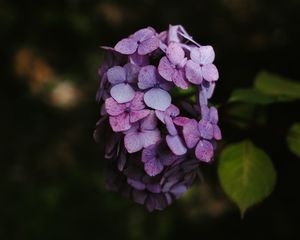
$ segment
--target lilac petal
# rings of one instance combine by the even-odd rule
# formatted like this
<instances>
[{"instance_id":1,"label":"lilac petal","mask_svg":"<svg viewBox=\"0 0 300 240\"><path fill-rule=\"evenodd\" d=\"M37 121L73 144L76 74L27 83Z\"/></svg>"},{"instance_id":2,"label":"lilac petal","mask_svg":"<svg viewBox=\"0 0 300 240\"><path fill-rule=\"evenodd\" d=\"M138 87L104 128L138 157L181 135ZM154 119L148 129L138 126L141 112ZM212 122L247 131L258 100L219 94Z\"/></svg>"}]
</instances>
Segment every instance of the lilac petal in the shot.
<instances>
[{"instance_id":1,"label":"lilac petal","mask_svg":"<svg viewBox=\"0 0 300 240\"><path fill-rule=\"evenodd\" d=\"M190 82L198 85L201 84L202 80L203 80L202 75L202 71L200 65L193 62L194 61L188 60L186 66L185 64L185 69L186 77Z\"/></svg>"},{"instance_id":2,"label":"lilac petal","mask_svg":"<svg viewBox=\"0 0 300 240\"><path fill-rule=\"evenodd\" d=\"M134 97L130 103L129 106L130 104L130 109L133 110L141 110L145 108L144 99L144 93L140 92L136 92Z\"/></svg>"},{"instance_id":3,"label":"lilac petal","mask_svg":"<svg viewBox=\"0 0 300 240\"><path fill-rule=\"evenodd\" d=\"M134 34L130 37L136 41L140 41L141 42L152 37L153 35L154 37L155 31L154 33L153 29L147 28L143 28L145 29L141 29L134 33Z\"/></svg>"},{"instance_id":4,"label":"lilac petal","mask_svg":"<svg viewBox=\"0 0 300 240\"><path fill-rule=\"evenodd\" d=\"M148 161L153 160L153 158L156 158L158 146L156 145L151 145L148 147L143 149L142 154L142 162L144 162L144 163Z\"/></svg>"},{"instance_id":5,"label":"lilac petal","mask_svg":"<svg viewBox=\"0 0 300 240\"><path fill-rule=\"evenodd\" d=\"M127 38L120 41L116 44L114 48L116 51L127 55L132 54L136 51L138 46L137 42L132 39L128 38Z\"/></svg>"},{"instance_id":6,"label":"lilac petal","mask_svg":"<svg viewBox=\"0 0 300 240\"><path fill-rule=\"evenodd\" d=\"M200 136L206 139L210 139L209 140L213 138L213 133L214 133L213 129L213 125L208 121L202 119L199 123L198 126L200 134Z\"/></svg>"},{"instance_id":7,"label":"lilac petal","mask_svg":"<svg viewBox=\"0 0 300 240\"><path fill-rule=\"evenodd\" d=\"M139 88L144 90L145 89L151 88L155 86L156 83L157 85L157 71L156 67L152 65L147 65L149 66L142 67L139 73L138 78L138 86Z\"/></svg>"},{"instance_id":8,"label":"lilac petal","mask_svg":"<svg viewBox=\"0 0 300 240\"><path fill-rule=\"evenodd\" d=\"M173 66L170 62L167 57L162 57L159 63L158 70L159 73L162 77L168 81L172 81L172 78L174 70L175 70Z\"/></svg>"},{"instance_id":9,"label":"lilac petal","mask_svg":"<svg viewBox=\"0 0 300 240\"><path fill-rule=\"evenodd\" d=\"M143 146L144 148L149 147L149 146L157 143L161 139L160 132L158 129L154 129L156 130L146 131L142 132L141 135L141 139L143 142Z\"/></svg>"},{"instance_id":10,"label":"lilac petal","mask_svg":"<svg viewBox=\"0 0 300 240\"><path fill-rule=\"evenodd\" d=\"M173 63L175 65L180 64L184 58L185 54L184 51L181 46L177 43L170 43L167 49L166 54L166 55L172 64Z\"/></svg>"},{"instance_id":11,"label":"lilac petal","mask_svg":"<svg viewBox=\"0 0 300 240\"><path fill-rule=\"evenodd\" d=\"M166 153L160 153L159 158L163 165L165 166L169 166L175 162L178 158L179 157L175 155L170 151L169 153L169 151Z\"/></svg>"},{"instance_id":12,"label":"lilac petal","mask_svg":"<svg viewBox=\"0 0 300 240\"><path fill-rule=\"evenodd\" d=\"M210 82L211 81L217 81L219 78L219 74L217 69L215 65L213 64L207 64L202 67L202 74L204 79Z\"/></svg>"},{"instance_id":13,"label":"lilac petal","mask_svg":"<svg viewBox=\"0 0 300 240\"><path fill-rule=\"evenodd\" d=\"M128 153L132 153L140 151L143 147L143 140L141 134L136 132L132 132L127 134L126 134L124 138L124 143L126 150L127 148Z\"/></svg>"},{"instance_id":14,"label":"lilac petal","mask_svg":"<svg viewBox=\"0 0 300 240\"><path fill-rule=\"evenodd\" d=\"M178 135L173 136L169 135L166 136L166 141L169 147L174 154L178 156L181 155L185 154L187 151L187 150L183 143L181 139Z\"/></svg>"},{"instance_id":15,"label":"lilac petal","mask_svg":"<svg viewBox=\"0 0 300 240\"><path fill-rule=\"evenodd\" d=\"M200 134L198 130L198 124L196 120L192 119L187 123L187 124L183 126L183 134L186 144L188 148L193 148L198 142L200 138Z\"/></svg>"},{"instance_id":16,"label":"lilac petal","mask_svg":"<svg viewBox=\"0 0 300 240\"><path fill-rule=\"evenodd\" d=\"M124 83L120 83L112 87L110 91L111 96L119 103L125 103L130 101L134 98L135 94L135 92L133 88L128 84Z\"/></svg>"},{"instance_id":17,"label":"lilac petal","mask_svg":"<svg viewBox=\"0 0 300 240\"><path fill-rule=\"evenodd\" d=\"M210 110L207 105L201 105L201 118L204 120L210 121Z\"/></svg>"},{"instance_id":18,"label":"lilac petal","mask_svg":"<svg viewBox=\"0 0 300 240\"><path fill-rule=\"evenodd\" d=\"M138 190L144 190L145 188L145 184L140 181L135 180L130 178L128 178L127 181L128 184L134 188Z\"/></svg>"},{"instance_id":19,"label":"lilac petal","mask_svg":"<svg viewBox=\"0 0 300 240\"><path fill-rule=\"evenodd\" d=\"M167 115L164 117L164 121L166 125L167 131L168 129L169 134L173 136L178 134L177 130L175 126L171 117Z\"/></svg>"},{"instance_id":20,"label":"lilac petal","mask_svg":"<svg viewBox=\"0 0 300 240\"><path fill-rule=\"evenodd\" d=\"M218 122L218 112L216 108L215 107L211 107L209 113L209 119L212 124L217 124Z\"/></svg>"},{"instance_id":21,"label":"lilac petal","mask_svg":"<svg viewBox=\"0 0 300 240\"><path fill-rule=\"evenodd\" d=\"M180 112L179 108L172 104L165 110L167 111L165 111L167 115L173 118L174 117L178 116L180 113Z\"/></svg>"},{"instance_id":22,"label":"lilac petal","mask_svg":"<svg viewBox=\"0 0 300 240\"><path fill-rule=\"evenodd\" d=\"M213 125L214 137L216 140L221 140L222 138L221 130L220 129L218 125Z\"/></svg>"},{"instance_id":23,"label":"lilac petal","mask_svg":"<svg viewBox=\"0 0 300 240\"><path fill-rule=\"evenodd\" d=\"M129 113L130 117L130 122L133 123L145 118L146 117L149 115L150 111L151 110L140 110L138 111L132 111Z\"/></svg>"},{"instance_id":24,"label":"lilac petal","mask_svg":"<svg viewBox=\"0 0 300 240\"><path fill-rule=\"evenodd\" d=\"M125 149L123 149L120 154L119 158L117 160L117 167L119 171L123 171L127 160L126 153Z\"/></svg>"},{"instance_id":25,"label":"lilac petal","mask_svg":"<svg viewBox=\"0 0 300 240\"><path fill-rule=\"evenodd\" d=\"M115 101L111 96L110 98L106 99L105 104L105 109L108 114L112 116L116 116L124 112L125 108L126 108L125 104L120 104Z\"/></svg>"},{"instance_id":26,"label":"lilac petal","mask_svg":"<svg viewBox=\"0 0 300 240\"><path fill-rule=\"evenodd\" d=\"M138 66L145 66L149 64L149 57L146 55L140 55L137 53L135 53L131 55L130 54L129 59L130 63L134 64Z\"/></svg>"},{"instance_id":27,"label":"lilac petal","mask_svg":"<svg viewBox=\"0 0 300 240\"><path fill-rule=\"evenodd\" d=\"M188 123L191 119L190 119L186 117L177 117L173 119L174 124L178 126L182 126L182 127Z\"/></svg>"},{"instance_id":28,"label":"lilac petal","mask_svg":"<svg viewBox=\"0 0 300 240\"><path fill-rule=\"evenodd\" d=\"M110 116L109 119L110 124L114 132L118 132L125 131L129 129L130 129L131 125L129 121L129 115L124 113L117 116Z\"/></svg>"},{"instance_id":29,"label":"lilac petal","mask_svg":"<svg viewBox=\"0 0 300 240\"><path fill-rule=\"evenodd\" d=\"M184 71L182 70L174 70L173 73L172 77L172 81L173 81L175 85L183 89L188 89L189 86L185 79L184 75Z\"/></svg>"},{"instance_id":30,"label":"lilac petal","mask_svg":"<svg viewBox=\"0 0 300 240\"><path fill-rule=\"evenodd\" d=\"M196 147L195 152L195 154L198 160L205 162L210 162L212 160L213 154L213 145L209 142L205 140L200 140Z\"/></svg>"},{"instance_id":31,"label":"lilac petal","mask_svg":"<svg viewBox=\"0 0 300 240\"><path fill-rule=\"evenodd\" d=\"M170 192L176 197L174 198L179 198L185 191L186 193L187 187L181 183L179 183L175 185L171 188Z\"/></svg>"},{"instance_id":32,"label":"lilac petal","mask_svg":"<svg viewBox=\"0 0 300 240\"><path fill-rule=\"evenodd\" d=\"M164 123L164 118L166 113L164 112L166 111L155 110L156 117L162 122Z\"/></svg>"},{"instance_id":33,"label":"lilac petal","mask_svg":"<svg viewBox=\"0 0 300 240\"><path fill-rule=\"evenodd\" d=\"M171 102L171 97L169 93L159 88L153 88L151 89L145 93L144 98L145 104L149 107L154 109L163 111L167 109L170 106Z\"/></svg>"},{"instance_id":34,"label":"lilac petal","mask_svg":"<svg viewBox=\"0 0 300 240\"><path fill-rule=\"evenodd\" d=\"M126 74L126 78L127 82L132 83L136 81L137 81L138 76L140 68L140 67L136 65L131 63L126 63L128 64L125 64L123 68L124 68Z\"/></svg>"},{"instance_id":35,"label":"lilac petal","mask_svg":"<svg viewBox=\"0 0 300 240\"><path fill-rule=\"evenodd\" d=\"M135 202L139 204L144 204L147 197L147 193L146 195L145 191L139 191L135 189L132 191L132 195L134 202Z\"/></svg>"},{"instance_id":36,"label":"lilac petal","mask_svg":"<svg viewBox=\"0 0 300 240\"><path fill-rule=\"evenodd\" d=\"M208 87L206 89L205 87L207 99L210 99L212 97L216 84L215 82L210 82Z\"/></svg>"},{"instance_id":37,"label":"lilac petal","mask_svg":"<svg viewBox=\"0 0 300 240\"><path fill-rule=\"evenodd\" d=\"M170 205L173 201L171 194L167 193L164 194L168 205Z\"/></svg>"},{"instance_id":38,"label":"lilac petal","mask_svg":"<svg viewBox=\"0 0 300 240\"><path fill-rule=\"evenodd\" d=\"M124 82L126 79L126 73L124 68L120 66L116 66L111 68L107 71L107 78L110 83L114 84L118 84Z\"/></svg>"},{"instance_id":39,"label":"lilac petal","mask_svg":"<svg viewBox=\"0 0 300 240\"><path fill-rule=\"evenodd\" d=\"M147 39L142 42L141 43L138 48L138 54L143 55L149 54L150 53L157 49L160 45L160 40L156 37L150 37L152 38Z\"/></svg>"},{"instance_id":40,"label":"lilac petal","mask_svg":"<svg viewBox=\"0 0 300 240\"><path fill-rule=\"evenodd\" d=\"M146 118L142 120L141 125L141 130L145 131L150 130L152 130L156 128L157 124L157 119L153 111L151 111L149 115Z\"/></svg>"},{"instance_id":41,"label":"lilac petal","mask_svg":"<svg viewBox=\"0 0 300 240\"><path fill-rule=\"evenodd\" d=\"M204 88L200 89L202 88L199 88L199 100L201 107L202 105L206 106L208 103L207 98L208 100L207 96L207 93L205 89Z\"/></svg>"},{"instance_id":42,"label":"lilac petal","mask_svg":"<svg viewBox=\"0 0 300 240\"><path fill-rule=\"evenodd\" d=\"M150 176L155 176L160 173L162 172L164 167L163 167L162 163L155 158L152 159L144 163L144 169L146 173Z\"/></svg>"},{"instance_id":43,"label":"lilac petal","mask_svg":"<svg viewBox=\"0 0 300 240\"><path fill-rule=\"evenodd\" d=\"M170 25L169 27L168 36L168 40L169 44L171 42L175 42L179 43L181 41L178 35L178 27L179 27L178 25L174 26Z\"/></svg>"},{"instance_id":44,"label":"lilac petal","mask_svg":"<svg viewBox=\"0 0 300 240\"><path fill-rule=\"evenodd\" d=\"M193 61L199 64L203 64L203 65L212 63L214 61L215 55L213 48L210 46L202 46L199 48L192 48L191 51L190 56Z\"/></svg>"},{"instance_id":45,"label":"lilac petal","mask_svg":"<svg viewBox=\"0 0 300 240\"><path fill-rule=\"evenodd\" d=\"M161 188L159 184L147 184L146 186L147 190L153 193L160 193L161 192Z\"/></svg>"}]
</instances>

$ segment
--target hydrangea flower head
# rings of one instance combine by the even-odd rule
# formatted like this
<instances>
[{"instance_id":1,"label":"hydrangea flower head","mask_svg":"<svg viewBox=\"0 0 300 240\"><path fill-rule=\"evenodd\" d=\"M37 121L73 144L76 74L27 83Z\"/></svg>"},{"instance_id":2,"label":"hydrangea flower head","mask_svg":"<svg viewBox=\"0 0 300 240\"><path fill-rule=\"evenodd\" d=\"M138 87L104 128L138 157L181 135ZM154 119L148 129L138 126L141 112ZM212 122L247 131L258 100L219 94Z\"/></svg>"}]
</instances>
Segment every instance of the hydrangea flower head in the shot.
<instances>
[{"instance_id":1,"label":"hydrangea flower head","mask_svg":"<svg viewBox=\"0 0 300 240\"><path fill-rule=\"evenodd\" d=\"M159 33L151 27L144 28L121 40L113 47L102 47L107 53L106 59L99 68L99 87L96 98L101 104L100 118L96 125L94 136L95 140L106 144L105 156L109 161L106 182L107 189L119 192L139 204L145 205L149 211L164 209L178 198L191 186L198 175L200 166L213 161L216 142L222 138L220 129L218 125L218 112L216 108L208 105L208 100L212 97L219 75L218 71L213 62L216 54L210 45L200 45L189 35L181 25L170 26L168 30ZM180 89L181 93L192 87L196 93L194 102L180 104L176 89Z\"/></svg>"}]
</instances>

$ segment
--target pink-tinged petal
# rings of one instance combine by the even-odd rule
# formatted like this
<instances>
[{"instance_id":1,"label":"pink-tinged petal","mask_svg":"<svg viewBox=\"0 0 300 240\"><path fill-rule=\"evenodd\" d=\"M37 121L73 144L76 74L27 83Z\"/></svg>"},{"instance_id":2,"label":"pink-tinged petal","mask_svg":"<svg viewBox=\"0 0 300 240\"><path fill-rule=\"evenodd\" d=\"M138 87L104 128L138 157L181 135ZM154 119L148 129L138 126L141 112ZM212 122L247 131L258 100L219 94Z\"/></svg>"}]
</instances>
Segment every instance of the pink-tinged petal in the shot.
<instances>
[{"instance_id":1,"label":"pink-tinged petal","mask_svg":"<svg viewBox=\"0 0 300 240\"><path fill-rule=\"evenodd\" d=\"M198 142L200 138L200 134L198 128L198 124L196 120L192 119L188 122L188 123L183 126L183 134L186 144L188 148L193 148Z\"/></svg>"},{"instance_id":2,"label":"pink-tinged petal","mask_svg":"<svg viewBox=\"0 0 300 240\"><path fill-rule=\"evenodd\" d=\"M142 67L139 73L138 78L138 87L143 90L146 89L154 87L157 83L157 71L156 67L152 65L147 65L149 66Z\"/></svg>"},{"instance_id":3,"label":"pink-tinged petal","mask_svg":"<svg viewBox=\"0 0 300 240\"><path fill-rule=\"evenodd\" d=\"M111 96L119 103L125 103L130 101L133 99L135 95L135 91L134 90L129 84L121 83L122 84L118 84L112 87L110 91Z\"/></svg>"},{"instance_id":4,"label":"pink-tinged petal","mask_svg":"<svg viewBox=\"0 0 300 240\"><path fill-rule=\"evenodd\" d=\"M193 61L200 64L204 64L203 65L212 63L214 61L215 55L213 48L210 46L202 46L199 48L192 48L191 51L190 56Z\"/></svg>"},{"instance_id":5,"label":"pink-tinged petal","mask_svg":"<svg viewBox=\"0 0 300 240\"><path fill-rule=\"evenodd\" d=\"M128 38L127 38L120 41L116 44L114 48L116 51L126 55L133 54L137 49L138 45L136 41L132 39Z\"/></svg>"},{"instance_id":6,"label":"pink-tinged petal","mask_svg":"<svg viewBox=\"0 0 300 240\"><path fill-rule=\"evenodd\" d=\"M139 134L141 134L141 138L143 142L143 147L145 148L156 143L161 140L160 131L157 129L153 129L155 130L145 131L141 133Z\"/></svg>"},{"instance_id":7,"label":"pink-tinged petal","mask_svg":"<svg viewBox=\"0 0 300 240\"><path fill-rule=\"evenodd\" d=\"M118 84L123 82L126 81L126 73L124 68L120 66L116 66L111 68L107 71L107 78L110 83L114 84Z\"/></svg>"},{"instance_id":8,"label":"pink-tinged petal","mask_svg":"<svg viewBox=\"0 0 300 240\"><path fill-rule=\"evenodd\" d=\"M124 113L117 116L110 116L109 119L110 124L114 132L118 132L125 131L129 129L130 129L131 125L129 121L129 115L125 113Z\"/></svg>"},{"instance_id":9,"label":"pink-tinged petal","mask_svg":"<svg viewBox=\"0 0 300 240\"><path fill-rule=\"evenodd\" d=\"M127 183L137 190L144 190L145 188L145 184L143 182L129 178L127 179Z\"/></svg>"},{"instance_id":10,"label":"pink-tinged petal","mask_svg":"<svg viewBox=\"0 0 300 240\"><path fill-rule=\"evenodd\" d=\"M144 94L144 99L145 103L147 106L156 110L160 110L163 111L167 109L170 106L171 102L171 97L169 93L159 88L152 88Z\"/></svg>"},{"instance_id":11,"label":"pink-tinged petal","mask_svg":"<svg viewBox=\"0 0 300 240\"><path fill-rule=\"evenodd\" d=\"M130 63L134 64L141 67L141 66L145 66L149 64L149 57L146 55L139 55L137 52L129 56L129 59Z\"/></svg>"},{"instance_id":12,"label":"pink-tinged petal","mask_svg":"<svg viewBox=\"0 0 300 240\"><path fill-rule=\"evenodd\" d=\"M187 81L185 80L184 71L182 70L174 70L173 73L172 77L172 81L173 81L175 85L183 89L188 89L189 85Z\"/></svg>"},{"instance_id":13,"label":"pink-tinged petal","mask_svg":"<svg viewBox=\"0 0 300 240\"><path fill-rule=\"evenodd\" d=\"M173 119L173 121L175 125L180 126L182 127L188 123L191 119L190 119L186 117L177 117Z\"/></svg>"},{"instance_id":14,"label":"pink-tinged petal","mask_svg":"<svg viewBox=\"0 0 300 240\"><path fill-rule=\"evenodd\" d=\"M130 109L133 110L141 110L145 108L144 99L144 93L140 92L136 92L134 97L130 103Z\"/></svg>"},{"instance_id":15,"label":"pink-tinged petal","mask_svg":"<svg viewBox=\"0 0 300 240\"><path fill-rule=\"evenodd\" d=\"M157 119L155 114L152 110L149 115L144 119L142 120L141 125L141 130L143 131L152 130L156 128L157 124Z\"/></svg>"},{"instance_id":16,"label":"pink-tinged petal","mask_svg":"<svg viewBox=\"0 0 300 240\"><path fill-rule=\"evenodd\" d=\"M143 146L143 138L141 134L137 132L133 132L126 134L124 138L124 143L126 150L127 148L128 153L134 153L139 151L142 150Z\"/></svg>"},{"instance_id":17,"label":"pink-tinged petal","mask_svg":"<svg viewBox=\"0 0 300 240\"><path fill-rule=\"evenodd\" d=\"M201 137L206 139L210 139L209 140L213 138L214 133L213 129L213 125L208 121L202 119L199 123L198 126L200 134Z\"/></svg>"},{"instance_id":18,"label":"pink-tinged petal","mask_svg":"<svg viewBox=\"0 0 300 240\"><path fill-rule=\"evenodd\" d=\"M166 109L165 113L167 113L165 114L173 118L174 117L178 116L180 113L180 112L179 108L172 104Z\"/></svg>"},{"instance_id":19,"label":"pink-tinged petal","mask_svg":"<svg viewBox=\"0 0 300 240\"><path fill-rule=\"evenodd\" d=\"M163 171L164 165L163 167L162 163L155 158L152 158L154 159L148 161L144 163L144 169L146 173L150 176L155 176Z\"/></svg>"},{"instance_id":20,"label":"pink-tinged petal","mask_svg":"<svg viewBox=\"0 0 300 240\"><path fill-rule=\"evenodd\" d=\"M202 76L202 71L200 65L190 60L188 60L185 66L185 69L186 77L189 81L189 82L193 83L197 85L201 84L203 79Z\"/></svg>"},{"instance_id":21,"label":"pink-tinged petal","mask_svg":"<svg viewBox=\"0 0 300 240\"><path fill-rule=\"evenodd\" d=\"M132 111L129 113L130 117L130 122L133 123L138 121L148 116L150 112L150 110L141 110L137 111Z\"/></svg>"},{"instance_id":22,"label":"pink-tinged petal","mask_svg":"<svg viewBox=\"0 0 300 240\"><path fill-rule=\"evenodd\" d=\"M112 116L116 116L124 112L125 108L126 108L125 104L120 104L115 101L111 96L110 98L106 99L105 104L105 109L108 114Z\"/></svg>"},{"instance_id":23,"label":"pink-tinged petal","mask_svg":"<svg viewBox=\"0 0 300 240\"><path fill-rule=\"evenodd\" d=\"M216 108L215 107L211 107L209 113L209 119L212 124L217 124L218 122L218 112Z\"/></svg>"},{"instance_id":24,"label":"pink-tinged petal","mask_svg":"<svg viewBox=\"0 0 300 240\"><path fill-rule=\"evenodd\" d=\"M215 65L213 64L207 64L202 67L202 74L204 79L210 82L211 81L217 81L219 78L219 74L217 69Z\"/></svg>"},{"instance_id":25,"label":"pink-tinged petal","mask_svg":"<svg viewBox=\"0 0 300 240\"><path fill-rule=\"evenodd\" d=\"M176 42L179 43L181 41L178 35L178 30L179 26L178 25L174 26L170 25L169 27L168 36L168 43L172 42Z\"/></svg>"},{"instance_id":26,"label":"pink-tinged petal","mask_svg":"<svg viewBox=\"0 0 300 240\"><path fill-rule=\"evenodd\" d=\"M126 73L126 78L127 82L132 83L136 82L137 80L140 68L140 67L136 65L131 63L128 63L123 66L125 67L123 67Z\"/></svg>"},{"instance_id":27,"label":"pink-tinged petal","mask_svg":"<svg viewBox=\"0 0 300 240\"><path fill-rule=\"evenodd\" d=\"M142 154L142 162L144 162L144 163L153 159L154 158L156 158L158 147L157 145L151 145L148 147L143 149Z\"/></svg>"},{"instance_id":28,"label":"pink-tinged petal","mask_svg":"<svg viewBox=\"0 0 300 240\"><path fill-rule=\"evenodd\" d=\"M221 130L220 129L218 125L213 125L214 137L216 140L221 140L222 138Z\"/></svg>"},{"instance_id":29,"label":"pink-tinged petal","mask_svg":"<svg viewBox=\"0 0 300 240\"><path fill-rule=\"evenodd\" d=\"M167 134L166 139L167 144L172 152L176 155L182 155L186 153L187 152L187 148L184 145L181 139L178 135L172 136Z\"/></svg>"},{"instance_id":30,"label":"pink-tinged petal","mask_svg":"<svg viewBox=\"0 0 300 240\"><path fill-rule=\"evenodd\" d=\"M132 191L132 195L134 202L135 202L142 205L144 204L147 197L147 195L145 191L139 191L135 189Z\"/></svg>"},{"instance_id":31,"label":"pink-tinged petal","mask_svg":"<svg viewBox=\"0 0 300 240\"><path fill-rule=\"evenodd\" d=\"M149 54L150 53L157 49L160 45L160 40L156 37L152 37L150 38L145 40L141 42L139 46L138 47L138 54L143 55Z\"/></svg>"},{"instance_id":32,"label":"pink-tinged petal","mask_svg":"<svg viewBox=\"0 0 300 240\"><path fill-rule=\"evenodd\" d=\"M168 129L169 134L173 136L178 134L177 130L175 126L171 117L167 115L166 115L164 119L166 125L167 131Z\"/></svg>"},{"instance_id":33,"label":"pink-tinged petal","mask_svg":"<svg viewBox=\"0 0 300 240\"><path fill-rule=\"evenodd\" d=\"M212 160L213 154L213 145L209 142L205 140L200 140L195 150L195 154L198 160L205 162L210 162Z\"/></svg>"},{"instance_id":34,"label":"pink-tinged petal","mask_svg":"<svg viewBox=\"0 0 300 240\"><path fill-rule=\"evenodd\" d=\"M162 57L159 63L158 70L159 74L166 80L168 81L172 81L172 78L174 70L175 70L173 65L170 62L167 57Z\"/></svg>"},{"instance_id":35,"label":"pink-tinged petal","mask_svg":"<svg viewBox=\"0 0 300 240\"><path fill-rule=\"evenodd\" d=\"M152 37L153 35L154 37L155 31L154 33L153 29L147 28L143 28L145 29L141 29L134 33L134 34L130 37L136 41L142 42L143 41Z\"/></svg>"},{"instance_id":36,"label":"pink-tinged petal","mask_svg":"<svg viewBox=\"0 0 300 240\"><path fill-rule=\"evenodd\" d=\"M173 43L175 42L171 43L170 43L167 49L166 54L166 55L172 64L177 65L181 63L185 56L184 50L182 48L178 43Z\"/></svg>"}]
</instances>

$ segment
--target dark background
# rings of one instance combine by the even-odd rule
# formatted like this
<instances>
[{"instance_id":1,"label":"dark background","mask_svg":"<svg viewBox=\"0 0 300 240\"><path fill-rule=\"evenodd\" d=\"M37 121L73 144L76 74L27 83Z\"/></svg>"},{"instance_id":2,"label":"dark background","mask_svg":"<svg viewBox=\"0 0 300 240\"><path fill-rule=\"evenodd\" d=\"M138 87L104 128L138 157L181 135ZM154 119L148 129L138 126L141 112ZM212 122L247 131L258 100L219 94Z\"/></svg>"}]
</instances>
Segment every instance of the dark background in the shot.
<instances>
[{"instance_id":1,"label":"dark background","mask_svg":"<svg viewBox=\"0 0 300 240\"><path fill-rule=\"evenodd\" d=\"M160 0L120 1L67 0L55 1L1 1L0 2L0 71L1 81L0 110L1 114L0 123L1 142L0 153L0 239L74 239L270 239L299 239L300 215L299 180L300 160L288 151L285 140L286 131L292 122L299 121L299 103L276 104L264 109L267 119L263 125L252 124L248 127L240 129L229 121L228 107L221 107L220 118L224 140L220 148L227 142L237 141L245 137L250 138L269 153L278 172L277 185L272 195L260 204L250 209L242 221L237 209L226 197L220 188L216 174L217 163L204 168L205 183L195 185L183 198L162 212L148 213L144 208L105 190L103 183L103 170L106 161L103 157L103 145L96 145L92 138L93 127L99 116L99 105L94 101L98 83L97 70L103 54L98 45L113 45L120 39L143 27L151 26L161 32L171 24L182 24L193 37L202 44L212 44L216 51L216 62L221 76L212 102L223 106L234 88L251 86L255 76L262 68L294 79L300 79L299 63L300 21L300 4L298 0L275 1L271 0L248 0L164 1Z\"/></svg>"}]
</instances>

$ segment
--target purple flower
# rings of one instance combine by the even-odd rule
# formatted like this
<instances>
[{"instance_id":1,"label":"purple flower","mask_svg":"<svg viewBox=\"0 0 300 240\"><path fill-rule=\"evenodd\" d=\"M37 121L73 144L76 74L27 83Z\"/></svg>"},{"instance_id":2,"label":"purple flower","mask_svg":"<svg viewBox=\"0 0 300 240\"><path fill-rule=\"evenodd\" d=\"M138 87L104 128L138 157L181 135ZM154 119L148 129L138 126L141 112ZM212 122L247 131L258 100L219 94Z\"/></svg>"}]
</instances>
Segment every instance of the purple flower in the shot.
<instances>
[{"instance_id":1,"label":"purple flower","mask_svg":"<svg viewBox=\"0 0 300 240\"><path fill-rule=\"evenodd\" d=\"M159 75L156 67L152 65L147 65L149 66L142 67L139 73L138 78L138 87L142 90L147 90L145 93L144 98L145 104L149 107L154 109L163 111L169 107L171 103L171 97L169 93L167 91L171 89L170 83L169 83L162 79Z\"/></svg>"},{"instance_id":2,"label":"purple flower","mask_svg":"<svg viewBox=\"0 0 300 240\"><path fill-rule=\"evenodd\" d=\"M145 107L143 100L143 96L144 94L140 92L137 92L131 102L125 103L120 103L116 102L113 98L110 98L106 99L105 104L105 108L108 114L110 115L109 120L111 126L114 132L119 132L128 130L131 128L132 124L146 117L150 112L150 110L144 109Z\"/></svg>"},{"instance_id":3,"label":"purple flower","mask_svg":"<svg viewBox=\"0 0 300 240\"><path fill-rule=\"evenodd\" d=\"M135 92L131 85L129 85L136 82L139 70L139 66L129 63L123 66L125 67L117 66L113 67L108 70L107 73L107 78L108 80L113 86L110 91L111 96L119 103L123 103L131 101L134 97L135 96Z\"/></svg>"},{"instance_id":4,"label":"purple flower","mask_svg":"<svg viewBox=\"0 0 300 240\"><path fill-rule=\"evenodd\" d=\"M188 84L185 78L185 72L184 67L187 61L185 57L185 53L181 46L177 43L171 42L173 43L170 43L166 51L166 56L168 57L162 57L159 63L158 69L159 73L162 77L168 81L172 82L177 86L183 89L187 89L188 88Z\"/></svg>"},{"instance_id":5,"label":"purple flower","mask_svg":"<svg viewBox=\"0 0 300 240\"><path fill-rule=\"evenodd\" d=\"M126 134L124 138L124 143L126 150L127 148L128 153L132 153L137 152L151 145L156 143L161 139L160 132L157 128L157 121L154 113L152 111L148 116L139 123L135 123L130 130L126 132Z\"/></svg>"},{"instance_id":6,"label":"purple flower","mask_svg":"<svg viewBox=\"0 0 300 240\"><path fill-rule=\"evenodd\" d=\"M136 52L136 50L139 55L144 55L148 54L152 52L158 48L160 44L160 40L159 39L156 35L156 33L153 28L145 28L136 32L128 38L126 38L118 42L115 47L115 50L120 53L128 55L132 54Z\"/></svg>"},{"instance_id":7,"label":"purple flower","mask_svg":"<svg viewBox=\"0 0 300 240\"><path fill-rule=\"evenodd\" d=\"M219 77L218 71L216 67L212 62L214 61L215 55L213 48L210 46L203 46L199 47L193 47L190 52L190 56L191 60L188 60L185 66L185 70L187 79L192 83L197 84L201 84L204 78L207 81L211 82L213 81L217 81Z\"/></svg>"},{"instance_id":8,"label":"purple flower","mask_svg":"<svg viewBox=\"0 0 300 240\"><path fill-rule=\"evenodd\" d=\"M155 113L157 117L161 122L165 123L164 119L166 115L167 116L171 116L169 117L173 118L177 117L180 113L180 110L175 105L171 104L165 111L157 110L155 110Z\"/></svg>"}]
</instances>

